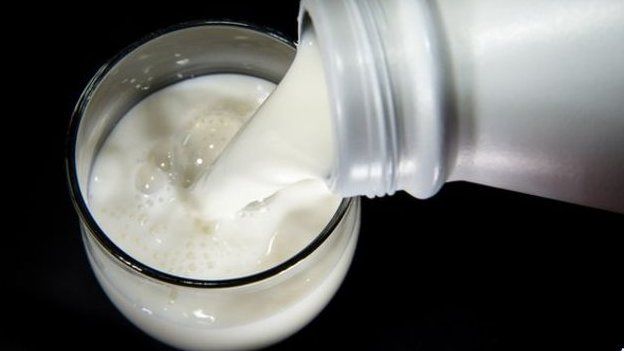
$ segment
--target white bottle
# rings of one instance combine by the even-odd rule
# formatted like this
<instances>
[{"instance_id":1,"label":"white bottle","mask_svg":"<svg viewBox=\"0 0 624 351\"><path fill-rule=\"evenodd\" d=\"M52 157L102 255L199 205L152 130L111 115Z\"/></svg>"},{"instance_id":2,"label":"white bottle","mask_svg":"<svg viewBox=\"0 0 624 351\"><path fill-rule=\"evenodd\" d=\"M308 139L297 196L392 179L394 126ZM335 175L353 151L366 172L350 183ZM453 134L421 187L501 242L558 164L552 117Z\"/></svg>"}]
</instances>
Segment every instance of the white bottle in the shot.
<instances>
[{"instance_id":1,"label":"white bottle","mask_svg":"<svg viewBox=\"0 0 624 351\"><path fill-rule=\"evenodd\" d=\"M336 163L329 182L334 192L344 196L358 195L379 196L405 190L417 198L431 197L448 181L463 180L615 211L624 211L624 0L434 0L344 0L340 1L302 0L301 27L314 25L326 75L336 135Z\"/></svg>"}]
</instances>

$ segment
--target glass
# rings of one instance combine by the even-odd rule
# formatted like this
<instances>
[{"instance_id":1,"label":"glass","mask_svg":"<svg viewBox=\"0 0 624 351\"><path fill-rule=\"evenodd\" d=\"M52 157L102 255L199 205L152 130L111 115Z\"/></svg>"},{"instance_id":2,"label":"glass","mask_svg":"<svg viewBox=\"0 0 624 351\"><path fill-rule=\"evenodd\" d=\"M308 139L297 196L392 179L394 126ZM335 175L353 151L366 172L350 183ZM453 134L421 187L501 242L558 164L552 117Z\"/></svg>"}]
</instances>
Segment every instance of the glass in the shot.
<instances>
[{"instance_id":1,"label":"glass","mask_svg":"<svg viewBox=\"0 0 624 351\"><path fill-rule=\"evenodd\" d=\"M252 348L267 346L291 335L304 326L320 312L336 292L346 274L356 246L360 216L360 204L357 198L344 199L325 229L304 249L284 262L265 271L248 276L222 280L196 280L174 276L145 265L130 256L108 239L89 212L88 191L91 167L101 145L117 122L136 103L158 89L185 79L213 73L239 73L279 82L295 55L294 45L274 32L241 24L220 22L202 22L180 25L157 33L125 50L98 71L81 96L75 111L70 128L67 155L67 171L73 200L80 219L80 226L89 261L100 284L115 306L138 327L155 338L179 348L196 350Z\"/></svg>"}]
</instances>

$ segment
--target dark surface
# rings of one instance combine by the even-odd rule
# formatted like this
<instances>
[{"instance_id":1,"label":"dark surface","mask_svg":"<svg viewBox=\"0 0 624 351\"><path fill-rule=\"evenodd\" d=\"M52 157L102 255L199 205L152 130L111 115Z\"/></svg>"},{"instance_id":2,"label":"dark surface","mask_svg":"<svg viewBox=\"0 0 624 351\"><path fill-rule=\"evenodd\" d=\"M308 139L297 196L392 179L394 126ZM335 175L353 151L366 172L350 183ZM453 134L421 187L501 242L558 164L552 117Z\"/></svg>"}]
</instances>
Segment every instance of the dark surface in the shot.
<instances>
[{"instance_id":1,"label":"dark surface","mask_svg":"<svg viewBox=\"0 0 624 351\"><path fill-rule=\"evenodd\" d=\"M418 201L402 193L390 198L364 200L360 241L350 273L334 300L309 326L273 349L471 350L550 349L620 350L624 345L623 215L615 214L474 185L449 183L439 195L427 201ZM15 95L4 103L18 106L20 113L11 119L20 125L4 132L21 140L17 160L7 159L6 172L14 177L16 170L23 177L14 184L20 195L9 213L17 212L18 225L4 234L7 241L2 256L9 268L4 287L2 315L9 326L1 328L0 350L86 349L161 350L170 349L138 331L116 311L98 286L88 266L79 235L77 221L66 190L63 160L64 134L73 105L92 74L108 58L132 42L158 28L188 20L225 18L247 21L276 28L292 38L296 35L297 3L227 1L199 5L171 4L162 8L150 6L134 11L110 5L101 9L86 8L63 14L38 6L35 11L5 13L6 17L29 18L28 32L21 25L8 32L4 54L12 61L5 73L17 76Z\"/></svg>"}]
</instances>

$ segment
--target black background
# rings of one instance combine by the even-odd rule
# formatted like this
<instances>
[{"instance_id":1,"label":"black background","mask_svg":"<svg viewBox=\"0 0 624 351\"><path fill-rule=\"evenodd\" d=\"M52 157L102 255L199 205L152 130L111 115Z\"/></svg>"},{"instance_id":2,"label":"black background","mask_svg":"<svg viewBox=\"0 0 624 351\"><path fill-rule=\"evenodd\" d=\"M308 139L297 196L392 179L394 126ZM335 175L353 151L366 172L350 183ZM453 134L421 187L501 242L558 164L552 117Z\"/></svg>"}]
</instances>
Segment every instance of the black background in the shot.
<instances>
[{"instance_id":1,"label":"black background","mask_svg":"<svg viewBox=\"0 0 624 351\"><path fill-rule=\"evenodd\" d=\"M274 347L278 350L297 349L472 350L544 349L620 350L624 345L624 285L622 240L624 215L606 212L465 183L449 184L431 200L420 201L403 194L387 198L363 201L362 228L355 259L345 282L329 306L306 329ZM76 217L67 192L64 170L64 140L69 117L80 92L99 66L125 46L155 30L184 21L206 19L232 19L271 27L295 39L298 2L248 2L231 0L218 2L150 4L130 10L127 4L96 4L64 10L56 6L33 5L30 9L7 11L4 17L13 17L21 23L4 31L5 77L16 78L5 104L19 111L3 118L10 123L4 133L14 147L5 151L3 170L13 181L6 184L19 194L9 206L18 224L4 233L5 244L2 257L7 263L3 284L2 318L9 327L2 327L0 350L82 349L166 350L170 348L149 338L124 319L103 294L89 268L81 244Z\"/></svg>"}]
</instances>

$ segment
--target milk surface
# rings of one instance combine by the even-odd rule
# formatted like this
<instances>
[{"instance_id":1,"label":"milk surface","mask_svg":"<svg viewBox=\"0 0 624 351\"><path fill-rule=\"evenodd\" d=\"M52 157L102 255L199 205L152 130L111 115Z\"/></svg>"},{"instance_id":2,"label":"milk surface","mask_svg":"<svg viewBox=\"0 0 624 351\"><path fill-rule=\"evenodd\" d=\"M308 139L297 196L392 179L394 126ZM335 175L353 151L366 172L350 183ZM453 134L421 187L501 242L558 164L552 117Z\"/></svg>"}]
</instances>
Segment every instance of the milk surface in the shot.
<instances>
[{"instance_id":1,"label":"milk surface","mask_svg":"<svg viewBox=\"0 0 624 351\"><path fill-rule=\"evenodd\" d=\"M293 172L275 173L274 165L255 164L248 158L238 160L252 165L269 184L266 188L255 182L245 182L245 175L239 177L240 165L218 171L233 181L218 187L204 186L204 174L214 174L209 170L224 148L275 88L274 84L258 78L232 74L216 74L183 81L150 95L134 107L120 120L104 143L95 161L89 188L89 206L98 223L115 244L142 263L171 274L200 279L221 279L247 275L272 267L300 251L321 232L337 209L341 198L330 193L321 179L301 175L299 164L294 166ZM308 149L290 149L291 141L279 141L270 133L261 133L243 143L237 143L237 148L249 148L258 159L272 159L263 153L316 155ZM270 121L275 129L295 127L291 120L298 120L303 111L315 115L321 106L302 106L292 109L290 115L278 114ZM308 129L323 140L327 136L313 123L297 127ZM312 156L304 160L312 169L325 162ZM262 128L261 124L254 123L255 116L248 128ZM204 206L203 201L209 201L211 206Z\"/></svg>"}]
</instances>

